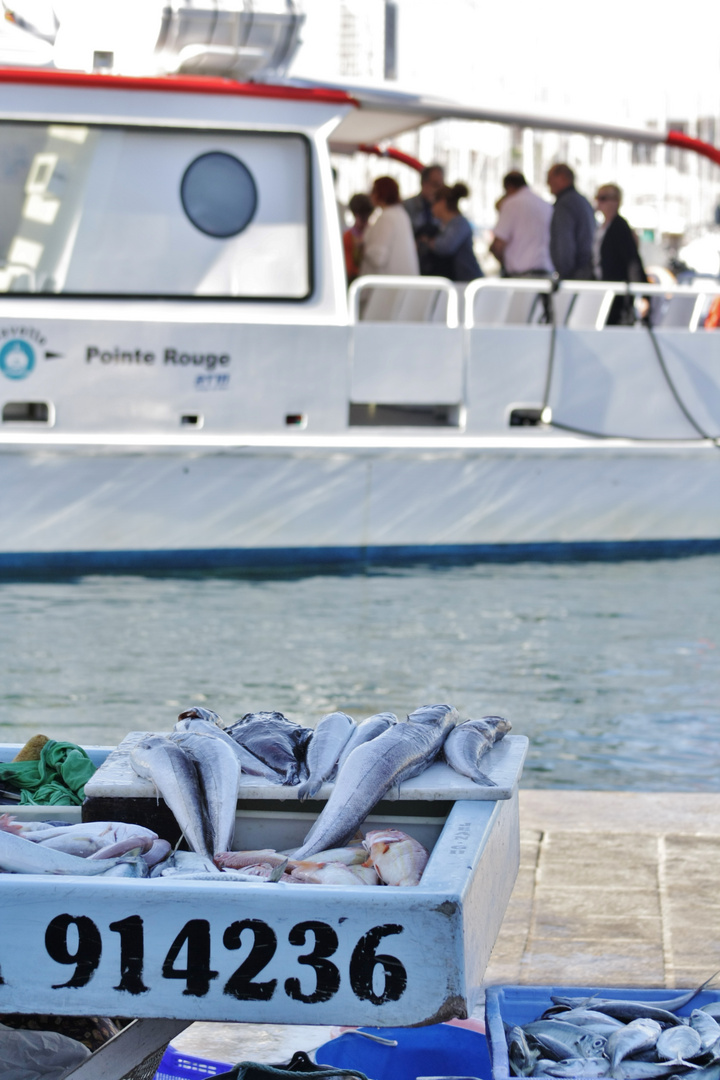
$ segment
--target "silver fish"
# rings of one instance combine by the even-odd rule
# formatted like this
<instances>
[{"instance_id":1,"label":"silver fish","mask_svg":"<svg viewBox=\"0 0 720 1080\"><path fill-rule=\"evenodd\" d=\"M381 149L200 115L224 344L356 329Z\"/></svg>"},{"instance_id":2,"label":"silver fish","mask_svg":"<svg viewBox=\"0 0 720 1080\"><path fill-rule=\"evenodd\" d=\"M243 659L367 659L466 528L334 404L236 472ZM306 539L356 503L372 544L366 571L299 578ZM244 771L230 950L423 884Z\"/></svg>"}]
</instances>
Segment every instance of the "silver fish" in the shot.
<instances>
[{"instance_id":1,"label":"silver fish","mask_svg":"<svg viewBox=\"0 0 720 1080\"><path fill-rule=\"evenodd\" d=\"M613 1015L621 1019L631 1019L646 1015L652 1015L653 1010L664 1010L668 1015L688 1003L719 975L719 970L693 990L684 992L670 998L648 1002L632 1000L602 998L595 995L588 997L574 997L558 995L551 995L551 1000L556 1004L568 1005L568 1007L587 1006L595 1010L609 1012L606 1006L611 1006ZM667 1021L664 1016L660 1022L680 1023L679 1017L672 1017ZM711 1003L702 1008L709 1011L720 1003Z\"/></svg>"},{"instance_id":2,"label":"silver fish","mask_svg":"<svg viewBox=\"0 0 720 1080\"><path fill-rule=\"evenodd\" d=\"M289 720L278 712L259 712L246 715L226 729L230 736L279 773L284 784L297 784L300 779L300 767L304 757L306 746L312 735L312 729L306 728Z\"/></svg>"},{"instance_id":3,"label":"silver fish","mask_svg":"<svg viewBox=\"0 0 720 1080\"><path fill-rule=\"evenodd\" d=\"M205 802L204 806L210 829L213 854L226 851L231 847L234 834L241 769L239 760L232 748L214 735L188 731L174 731L170 737L190 755L196 765Z\"/></svg>"},{"instance_id":4,"label":"silver fish","mask_svg":"<svg viewBox=\"0 0 720 1080\"><path fill-rule=\"evenodd\" d=\"M543 1060L541 1075L562 1078L598 1078L606 1075L610 1065L606 1059L599 1057L595 1058L568 1058L558 1062Z\"/></svg>"},{"instance_id":5,"label":"silver fish","mask_svg":"<svg viewBox=\"0 0 720 1080\"><path fill-rule=\"evenodd\" d=\"M423 707L369 742L359 746L350 754L339 773L332 792L322 812L293 858L302 860L324 849L345 845L354 835L358 827L390 788L422 770L435 759L447 735L458 720L457 710L447 705Z\"/></svg>"},{"instance_id":6,"label":"silver fish","mask_svg":"<svg viewBox=\"0 0 720 1080\"><path fill-rule=\"evenodd\" d=\"M209 857L211 844L197 769L193 760L176 742L164 736L154 735L142 739L130 752L130 760L133 768L138 775L151 780L173 814L190 847L196 852Z\"/></svg>"},{"instance_id":7,"label":"silver fish","mask_svg":"<svg viewBox=\"0 0 720 1080\"><path fill-rule=\"evenodd\" d=\"M540 1050L530 1047L524 1031L521 1026L513 1026L507 1035L509 1058L514 1074L520 1076L528 1076L532 1074L534 1068L540 1057Z\"/></svg>"},{"instance_id":8,"label":"silver fish","mask_svg":"<svg viewBox=\"0 0 720 1080\"><path fill-rule=\"evenodd\" d=\"M331 775L346 744L357 727L353 718L343 712L334 712L324 716L318 723L306 747L305 758L308 770L308 777L298 788L298 798L303 801L316 795L322 785Z\"/></svg>"},{"instance_id":9,"label":"silver fish","mask_svg":"<svg viewBox=\"0 0 720 1080\"><path fill-rule=\"evenodd\" d=\"M683 1024L664 1029L658 1037L655 1048L658 1058L668 1061L682 1063L688 1058L692 1058L702 1050L702 1040L699 1032L692 1027Z\"/></svg>"},{"instance_id":10,"label":"silver fish","mask_svg":"<svg viewBox=\"0 0 720 1080\"><path fill-rule=\"evenodd\" d=\"M511 722L495 715L476 720L470 719L456 726L450 733L443 746L444 759L455 771L470 778L476 783L483 786L497 786L480 768L479 763L496 742L500 741L511 728Z\"/></svg>"},{"instance_id":11,"label":"silver fish","mask_svg":"<svg viewBox=\"0 0 720 1080\"><path fill-rule=\"evenodd\" d=\"M202 720L215 726L222 730L225 730L226 725L219 715L213 711L200 706L194 706L178 714L178 722L187 720L198 719Z\"/></svg>"},{"instance_id":12,"label":"silver fish","mask_svg":"<svg viewBox=\"0 0 720 1080\"><path fill-rule=\"evenodd\" d=\"M375 738L397 722L397 716L392 713L379 713L371 716L360 723L351 734L349 739L342 751L335 771L335 775L339 772L350 753L358 746Z\"/></svg>"},{"instance_id":13,"label":"silver fish","mask_svg":"<svg viewBox=\"0 0 720 1080\"><path fill-rule=\"evenodd\" d=\"M0 831L0 869L7 872L25 874L97 875L106 873L109 869L126 860L121 858L97 861L84 858L42 846L10 832Z\"/></svg>"},{"instance_id":14,"label":"silver fish","mask_svg":"<svg viewBox=\"0 0 720 1080\"><path fill-rule=\"evenodd\" d=\"M227 743L231 748L238 758L243 772L249 775L259 776L278 784L283 783L283 778L279 773L257 757L243 745L234 740L220 725L215 724L204 718L191 716L187 713L182 713L174 727L173 732L193 732L211 735L218 738ZM196 712L200 710L189 710L189 713ZM206 712L210 710L201 710Z\"/></svg>"},{"instance_id":15,"label":"silver fish","mask_svg":"<svg viewBox=\"0 0 720 1080\"><path fill-rule=\"evenodd\" d=\"M700 1036L703 1048L706 1049L715 1044L720 1037L720 1024L718 1024L717 1019L701 1008L692 1011L689 1020L690 1026L697 1031Z\"/></svg>"},{"instance_id":16,"label":"silver fish","mask_svg":"<svg viewBox=\"0 0 720 1080\"><path fill-rule=\"evenodd\" d=\"M617 1030L608 1038L605 1049L606 1055L610 1060L613 1071L623 1059L655 1046L662 1029L656 1020L645 1017L637 1017L622 1028Z\"/></svg>"}]
</instances>

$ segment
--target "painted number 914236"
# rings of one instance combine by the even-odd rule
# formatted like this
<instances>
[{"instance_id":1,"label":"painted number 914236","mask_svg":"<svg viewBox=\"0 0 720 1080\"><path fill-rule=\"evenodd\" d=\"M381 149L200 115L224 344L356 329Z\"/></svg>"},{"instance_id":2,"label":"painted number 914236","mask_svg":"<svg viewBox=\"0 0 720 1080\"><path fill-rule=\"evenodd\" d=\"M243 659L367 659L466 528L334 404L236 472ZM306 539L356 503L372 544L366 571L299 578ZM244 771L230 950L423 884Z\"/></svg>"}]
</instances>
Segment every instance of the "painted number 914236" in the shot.
<instances>
[{"instance_id":1,"label":"painted number 914236","mask_svg":"<svg viewBox=\"0 0 720 1080\"><path fill-rule=\"evenodd\" d=\"M339 941L336 931L327 923L308 919L293 926L288 935L288 945L306 952L297 952L296 963L314 971L314 976L289 976L282 985L283 992L292 1000L308 1003L327 1002L339 991L342 972L331 959L338 949ZM222 946L230 952L251 946L249 953L224 983L223 993L240 1001L270 1001L278 990L280 980L258 978L274 957L278 947L278 938L272 927L260 919L248 918L231 923L222 934ZM349 985L358 999L378 1005L400 999L407 987L407 973L402 963L394 956L378 950L384 938L403 933L403 926L390 923L373 927L358 940L352 951L348 971ZM53 989L85 987L99 968L103 950L102 934L95 922L85 915L61 914L52 919L45 931L45 947L50 958L58 964L75 966L69 980L53 985ZM170 945L161 967L160 978L185 982L182 994L201 998L209 992L210 984L222 974L211 968L211 926L207 920L198 918L187 921ZM141 916L134 915L109 924L109 930L119 936L119 981L114 989L136 995L152 989L146 984L144 924Z\"/></svg>"}]
</instances>

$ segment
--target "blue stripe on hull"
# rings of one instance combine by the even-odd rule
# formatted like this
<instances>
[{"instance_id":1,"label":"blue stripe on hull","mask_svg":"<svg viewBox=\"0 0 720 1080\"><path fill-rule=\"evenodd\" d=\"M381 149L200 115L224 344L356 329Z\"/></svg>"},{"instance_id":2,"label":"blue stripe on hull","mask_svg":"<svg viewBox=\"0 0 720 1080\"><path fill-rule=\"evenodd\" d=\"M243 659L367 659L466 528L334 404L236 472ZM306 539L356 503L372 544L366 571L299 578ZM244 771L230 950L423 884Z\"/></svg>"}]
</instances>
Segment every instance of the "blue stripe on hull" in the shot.
<instances>
[{"instance_id":1,"label":"blue stripe on hull","mask_svg":"<svg viewBox=\"0 0 720 1080\"><path fill-rule=\"evenodd\" d=\"M73 575L96 573L158 573L203 571L286 572L315 569L339 570L375 565L468 563L475 561L498 562L536 561L544 562L605 561L682 557L720 552L720 538L710 539L556 542L458 545L413 545L401 546L213 549L64 552L0 553L0 576L7 578L18 576Z\"/></svg>"}]
</instances>

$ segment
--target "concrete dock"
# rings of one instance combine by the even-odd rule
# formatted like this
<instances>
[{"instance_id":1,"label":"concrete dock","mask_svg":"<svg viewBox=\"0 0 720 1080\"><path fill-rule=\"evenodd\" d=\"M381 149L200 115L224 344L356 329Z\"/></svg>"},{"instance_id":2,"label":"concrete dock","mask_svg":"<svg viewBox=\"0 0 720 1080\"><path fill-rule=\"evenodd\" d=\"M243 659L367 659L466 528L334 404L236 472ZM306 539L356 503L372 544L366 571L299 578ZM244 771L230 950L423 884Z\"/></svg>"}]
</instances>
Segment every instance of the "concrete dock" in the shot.
<instances>
[{"instance_id":1,"label":"concrete dock","mask_svg":"<svg viewBox=\"0 0 720 1080\"><path fill-rule=\"evenodd\" d=\"M486 974L485 985L495 984L674 987L693 987L720 969L720 794L560 791L520 790L521 861L518 877ZM173 1045L199 1056L231 1062L249 1059L268 1062L288 1060L296 1049L312 1050L331 1036L327 1028L197 1023L178 1036Z\"/></svg>"}]
</instances>

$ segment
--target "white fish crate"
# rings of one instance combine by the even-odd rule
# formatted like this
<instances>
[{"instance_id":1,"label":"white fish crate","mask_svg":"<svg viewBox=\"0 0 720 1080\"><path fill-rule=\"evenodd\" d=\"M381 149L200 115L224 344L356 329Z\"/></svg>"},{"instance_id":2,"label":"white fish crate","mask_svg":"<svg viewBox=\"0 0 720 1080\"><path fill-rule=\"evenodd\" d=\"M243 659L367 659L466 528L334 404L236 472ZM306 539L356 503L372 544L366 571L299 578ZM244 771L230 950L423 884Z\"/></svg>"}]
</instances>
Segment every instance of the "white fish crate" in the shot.
<instances>
[{"instance_id":1,"label":"white fish crate","mask_svg":"<svg viewBox=\"0 0 720 1080\"><path fill-rule=\"evenodd\" d=\"M485 969L520 865L517 785L528 740L519 738L515 777L505 797L457 800L453 789L433 788L433 799L402 801L380 803L362 828L401 828L430 849L430 858L418 887L338 886L257 882L10 875L0 875L0 895L6 916L0 924L0 1011L174 1018L206 1021L407 1026L466 1016L479 1000ZM314 816L286 789L273 787L273 801L239 800L234 848L290 848L301 843Z\"/></svg>"}]
</instances>

